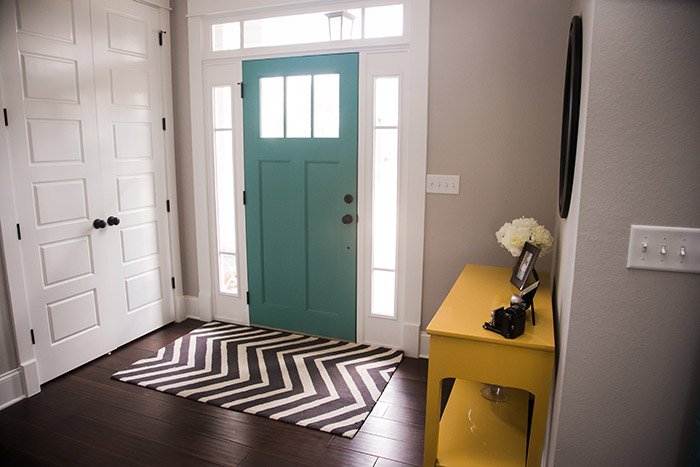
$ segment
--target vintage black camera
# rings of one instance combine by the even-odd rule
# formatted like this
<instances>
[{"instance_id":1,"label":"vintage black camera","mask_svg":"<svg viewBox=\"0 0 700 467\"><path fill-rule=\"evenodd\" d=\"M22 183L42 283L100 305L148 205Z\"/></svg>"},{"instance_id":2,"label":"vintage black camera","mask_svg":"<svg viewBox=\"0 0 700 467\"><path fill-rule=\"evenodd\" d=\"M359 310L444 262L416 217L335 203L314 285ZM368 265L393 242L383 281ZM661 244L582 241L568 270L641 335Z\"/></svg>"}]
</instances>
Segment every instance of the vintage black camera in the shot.
<instances>
[{"instance_id":1,"label":"vintage black camera","mask_svg":"<svg viewBox=\"0 0 700 467\"><path fill-rule=\"evenodd\" d=\"M498 333L509 339L515 338L524 333L528 305L522 302L512 304L507 308L499 308L491 312L492 321L483 323L484 329Z\"/></svg>"}]
</instances>

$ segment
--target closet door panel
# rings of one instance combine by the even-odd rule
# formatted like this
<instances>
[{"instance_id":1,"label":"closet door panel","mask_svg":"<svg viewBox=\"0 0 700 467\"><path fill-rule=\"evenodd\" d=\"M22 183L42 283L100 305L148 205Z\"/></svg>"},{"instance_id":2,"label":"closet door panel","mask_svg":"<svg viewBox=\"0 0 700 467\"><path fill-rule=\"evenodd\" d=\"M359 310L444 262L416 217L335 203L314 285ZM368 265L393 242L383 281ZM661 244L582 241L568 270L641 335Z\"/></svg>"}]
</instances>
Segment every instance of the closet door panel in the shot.
<instances>
[{"instance_id":1,"label":"closet door panel","mask_svg":"<svg viewBox=\"0 0 700 467\"><path fill-rule=\"evenodd\" d=\"M10 91L20 94L23 108L13 115L23 114L22 125L13 125L9 130L22 134L11 141L23 141L23 145L15 144L10 148L18 215L22 231L21 250L28 293L27 301L36 343L34 347L41 383L45 382L113 349L116 341L110 331L116 321L109 311L112 293L108 251L111 243L104 229L93 228L93 219L103 215L103 192L99 151L89 2L85 0L59 1L24 0L16 3L18 63L19 78Z\"/></svg>"},{"instance_id":2,"label":"closet door panel","mask_svg":"<svg viewBox=\"0 0 700 467\"><path fill-rule=\"evenodd\" d=\"M111 252L116 289L114 301L119 315L120 332L131 339L151 331L175 319L170 280L171 274L167 220L165 165L165 133L163 129L162 60L158 37L160 19L158 10L135 2L113 2L105 0L92 0L92 29L96 60L95 75L97 82L107 82L110 86L98 87L96 93L99 127L99 139L106 210L120 219L119 225L110 228L111 234L118 235L117 246Z\"/></svg>"}]
</instances>

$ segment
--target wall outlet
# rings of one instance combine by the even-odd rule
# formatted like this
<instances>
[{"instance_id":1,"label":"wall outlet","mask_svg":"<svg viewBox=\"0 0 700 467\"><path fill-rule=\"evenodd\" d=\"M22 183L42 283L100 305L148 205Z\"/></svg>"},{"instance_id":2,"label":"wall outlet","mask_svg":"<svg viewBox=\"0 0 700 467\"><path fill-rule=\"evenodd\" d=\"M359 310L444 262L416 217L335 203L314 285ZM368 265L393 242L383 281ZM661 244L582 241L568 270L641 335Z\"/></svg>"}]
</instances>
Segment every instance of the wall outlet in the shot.
<instances>
[{"instance_id":1,"label":"wall outlet","mask_svg":"<svg viewBox=\"0 0 700 467\"><path fill-rule=\"evenodd\" d=\"M627 268L696 273L700 273L700 229L671 227L631 225Z\"/></svg>"},{"instance_id":2,"label":"wall outlet","mask_svg":"<svg viewBox=\"0 0 700 467\"><path fill-rule=\"evenodd\" d=\"M428 174L426 181L426 193L449 194L459 194L460 176L456 175L442 175Z\"/></svg>"}]
</instances>

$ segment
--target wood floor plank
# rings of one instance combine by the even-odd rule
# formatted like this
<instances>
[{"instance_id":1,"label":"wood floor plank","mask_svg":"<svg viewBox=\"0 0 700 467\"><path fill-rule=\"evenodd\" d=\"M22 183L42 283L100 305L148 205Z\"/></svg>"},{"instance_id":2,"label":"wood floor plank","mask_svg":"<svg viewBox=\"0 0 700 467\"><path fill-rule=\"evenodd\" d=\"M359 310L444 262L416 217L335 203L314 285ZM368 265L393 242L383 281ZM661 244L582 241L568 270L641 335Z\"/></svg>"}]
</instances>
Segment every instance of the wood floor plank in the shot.
<instances>
[{"instance_id":1,"label":"wood floor plank","mask_svg":"<svg viewBox=\"0 0 700 467\"><path fill-rule=\"evenodd\" d=\"M376 460L375 456L366 454L358 450L345 451L328 445L334 435L249 414L240 414L247 418L246 423L233 422L210 416L198 411L188 412L172 410L160 417L174 425L187 427L191 430L204 433L244 445L256 451L270 451L270 440L274 440L274 455L293 462L309 465L360 466L372 466Z\"/></svg>"},{"instance_id":2,"label":"wood floor plank","mask_svg":"<svg viewBox=\"0 0 700 467\"><path fill-rule=\"evenodd\" d=\"M335 436L331 442L331 445L380 457L395 460L412 465L421 465L423 457L423 446L418 444L410 443L375 435L360 431L352 440Z\"/></svg>"},{"instance_id":3,"label":"wood floor plank","mask_svg":"<svg viewBox=\"0 0 700 467\"><path fill-rule=\"evenodd\" d=\"M160 348L203 324L195 320L187 320L182 323L174 323L139 339L44 385L39 394L0 411L0 459L14 466L32 465L81 466L151 466L174 465L200 466L281 467L403 467L420 464L425 407L425 382L427 378L427 361L418 359L404 358L381 398L358 434L352 440L256 416L224 409L110 379L112 374L138 360L149 356Z\"/></svg>"}]
</instances>

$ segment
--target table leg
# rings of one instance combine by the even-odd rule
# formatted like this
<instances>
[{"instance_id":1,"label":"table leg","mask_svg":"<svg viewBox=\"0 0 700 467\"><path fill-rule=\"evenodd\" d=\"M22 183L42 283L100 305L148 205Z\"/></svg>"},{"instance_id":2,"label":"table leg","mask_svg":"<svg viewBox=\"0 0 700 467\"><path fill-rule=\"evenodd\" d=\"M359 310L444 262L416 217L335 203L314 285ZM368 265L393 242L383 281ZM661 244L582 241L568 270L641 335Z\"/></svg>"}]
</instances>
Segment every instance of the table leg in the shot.
<instances>
[{"instance_id":1,"label":"table leg","mask_svg":"<svg viewBox=\"0 0 700 467\"><path fill-rule=\"evenodd\" d=\"M531 425L527 465L529 467L540 467L545 435L548 412L549 388L539 392L535 396Z\"/></svg>"},{"instance_id":2,"label":"table leg","mask_svg":"<svg viewBox=\"0 0 700 467\"><path fill-rule=\"evenodd\" d=\"M435 467L437 455L438 431L439 427L442 381L439 375L431 374L429 370L427 389L426 402L426 417L425 430L423 467Z\"/></svg>"}]
</instances>

